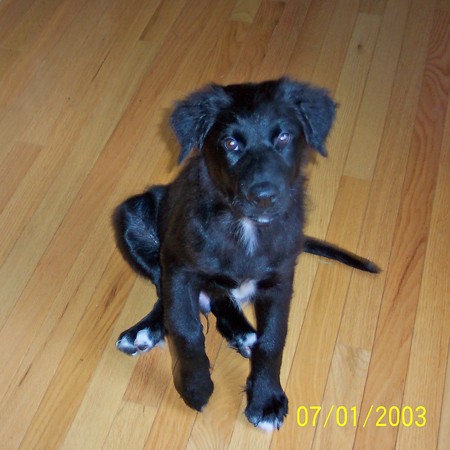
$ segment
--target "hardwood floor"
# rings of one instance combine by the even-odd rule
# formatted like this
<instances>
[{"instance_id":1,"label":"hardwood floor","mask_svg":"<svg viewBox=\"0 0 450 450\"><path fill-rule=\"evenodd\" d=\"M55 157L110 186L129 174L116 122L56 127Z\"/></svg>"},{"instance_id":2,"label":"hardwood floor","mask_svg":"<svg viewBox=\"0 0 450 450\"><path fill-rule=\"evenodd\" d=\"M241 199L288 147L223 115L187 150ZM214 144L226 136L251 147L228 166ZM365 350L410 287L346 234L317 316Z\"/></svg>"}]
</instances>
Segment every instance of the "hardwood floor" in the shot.
<instances>
[{"instance_id":1,"label":"hardwood floor","mask_svg":"<svg viewBox=\"0 0 450 450\"><path fill-rule=\"evenodd\" d=\"M143 448L318 449L450 449L450 266L450 0L1 0L0 5L0 205L0 449L139 449ZM134 275L116 250L110 216L118 202L152 184L169 182L177 173L177 145L167 123L173 102L211 81L222 84L272 78L287 74L328 88L339 103L338 116L328 142L329 158L317 158L309 164L308 234L327 239L376 261L384 270L376 277L305 254L298 262L288 338L283 359L282 382L290 401L290 412L281 430L270 435L253 428L244 417L244 389L249 363L225 345L210 319L206 342L216 392L201 415L187 408L173 387L169 349L156 348L147 355L132 359L118 352L114 344L119 333L146 314L155 298L154 288Z\"/></svg>"}]
</instances>

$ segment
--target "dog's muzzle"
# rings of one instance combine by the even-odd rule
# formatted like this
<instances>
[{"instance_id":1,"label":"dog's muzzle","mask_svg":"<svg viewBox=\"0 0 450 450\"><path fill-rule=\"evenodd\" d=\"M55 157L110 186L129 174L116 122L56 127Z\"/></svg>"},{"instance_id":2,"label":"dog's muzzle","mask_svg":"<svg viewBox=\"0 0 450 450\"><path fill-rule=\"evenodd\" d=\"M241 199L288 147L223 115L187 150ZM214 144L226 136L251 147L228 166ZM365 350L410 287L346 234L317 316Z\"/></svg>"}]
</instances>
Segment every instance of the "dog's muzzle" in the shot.
<instances>
[{"instance_id":1,"label":"dog's muzzle","mask_svg":"<svg viewBox=\"0 0 450 450\"><path fill-rule=\"evenodd\" d=\"M252 185L246 190L241 192L240 201L234 203L234 205L240 213L240 215L249 219L255 223L263 225L271 222L284 211L284 205L282 189L275 184L270 182L261 182Z\"/></svg>"},{"instance_id":2,"label":"dog's muzzle","mask_svg":"<svg viewBox=\"0 0 450 450\"><path fill-rule=\"evenodd\" d=\"M258 208L262 210L267 210L273 207L276 203L279 197L280 192L277 186L271 183L266 182L262 182L255 185L251 186L249 190L246 194L246 197L249 203Z\"/></svg>"}]
</instances>

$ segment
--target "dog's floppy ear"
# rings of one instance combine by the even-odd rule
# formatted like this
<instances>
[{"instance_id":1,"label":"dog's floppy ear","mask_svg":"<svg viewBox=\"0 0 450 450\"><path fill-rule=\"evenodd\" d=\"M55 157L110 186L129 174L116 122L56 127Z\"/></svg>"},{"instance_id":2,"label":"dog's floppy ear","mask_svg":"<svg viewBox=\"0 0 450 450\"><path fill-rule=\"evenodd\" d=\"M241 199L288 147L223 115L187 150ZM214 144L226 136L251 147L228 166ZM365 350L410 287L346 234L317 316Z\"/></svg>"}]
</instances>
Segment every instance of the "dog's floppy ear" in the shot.
<instances>
[{"instance_id":1,"label":"dog's floppy ear","mask_svg":"<svg viewBox=\"0 0 450 450\"><path fill-rule=\"evenodd\" d=\"M181 163L193 148L202 149L205 139L221 109L225 107L230 103L230 99L221 86L215 85L209 85L201 91L193 93L184 100L177 103L175 108L171 116L171 123L181 147L179 159Z\"/></svg>"},{"instance_id":2,"label":"dog's floppy ear","mask_svg":"<svg viewBox=\"0 0 450 450\"><path fill-rule=\"evenodd\" d=\"M297 117L302 125L306 140L308 144L322 155L327 157L327 151L325 146L325 142L334 120L337 105L330 97L326 90L314 87L306 83L300 83L284 77L281 82L284 98L293 105L296 112Z\"/></svg>"}]
</instances>

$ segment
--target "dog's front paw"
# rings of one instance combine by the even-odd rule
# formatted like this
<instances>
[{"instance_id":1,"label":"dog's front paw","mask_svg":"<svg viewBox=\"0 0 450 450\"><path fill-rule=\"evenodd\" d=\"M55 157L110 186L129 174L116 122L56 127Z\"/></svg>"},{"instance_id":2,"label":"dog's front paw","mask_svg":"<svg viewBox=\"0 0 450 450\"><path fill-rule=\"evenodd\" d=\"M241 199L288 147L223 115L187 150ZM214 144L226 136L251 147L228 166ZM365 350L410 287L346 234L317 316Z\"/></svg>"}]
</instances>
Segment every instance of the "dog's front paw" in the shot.
<instances>
[{"instance_id":1,"label":"dog's front paw","mask_svg":"<svg viewBox=\"0 0 450 450\"><path fill-rule=\"evenodd\" d=\"M151 329L147 327L140 329L133 327L121 333L121 334L116 342L116 347L121 351L129 355L134 356L150 351L155 346L164 342L164 333L162 329Z\"/></svg>"},{"instance_id":2,"label":"dog's front paw","mask_svg":"<svg viewBox=\"0 0 450 450\"><path fill-rule=\"evenodd\" d=\"M201 412L208 402L211 395L214 389L214 385L212 381L208 370L205 371L201 370L193 370L191 371L181 371L174 374L174 382L177 390L187 405L192 408Z\"/></svg>"},{"instance_id":3,"label":"dog's front paw","mask_svg":"<svg viewBox=\"0 0 450 450\"><path fill-rule=\"evenodd\" d=\"M252 348L255 344L257 340L257 336L255 332L250 332L246 333L242 333L237 335L229 341L229 347L236 349L242 356L246 358L250 358Z\"/></svg>"},{"instance_id":4,"label":"dog's front paw","mask_svg":"<svg viewBox=\"0 0 450 450\"><path fill-rule=\"evenodd\" d=\"M282 423L288 412L288 400L281 388L273 389L268 388L263 391L257 392L253 388L252 383L248 381L247 388L247 392L248 404L245 413L246 417L254 426L266 431L270 432L281 427Z\"/></svg>"}]
</instances>

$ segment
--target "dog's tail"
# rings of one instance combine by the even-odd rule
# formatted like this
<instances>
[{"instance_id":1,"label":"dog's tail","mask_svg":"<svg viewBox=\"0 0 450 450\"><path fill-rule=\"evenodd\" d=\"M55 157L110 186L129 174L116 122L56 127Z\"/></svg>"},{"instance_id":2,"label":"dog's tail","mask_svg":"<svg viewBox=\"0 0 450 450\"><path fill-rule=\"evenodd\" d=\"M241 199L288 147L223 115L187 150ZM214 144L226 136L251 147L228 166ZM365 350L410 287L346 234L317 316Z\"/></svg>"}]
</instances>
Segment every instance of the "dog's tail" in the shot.
<instances>
[{"instance_id":1,"label":"dog's tail","mask_svg":"<svg viewBox=\"0 0 450 450\"><path fill-rule=\"evenodd\" d=\"M379 273L381 270L376 264L369 260L322 240L307 236L305 236L305 239L303 251L312 254L325 257L331 259L336 260L347 265L360 270L372 273Z\"/></svg>"}]
</instances>

